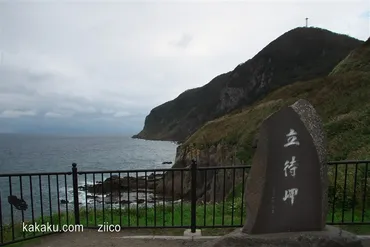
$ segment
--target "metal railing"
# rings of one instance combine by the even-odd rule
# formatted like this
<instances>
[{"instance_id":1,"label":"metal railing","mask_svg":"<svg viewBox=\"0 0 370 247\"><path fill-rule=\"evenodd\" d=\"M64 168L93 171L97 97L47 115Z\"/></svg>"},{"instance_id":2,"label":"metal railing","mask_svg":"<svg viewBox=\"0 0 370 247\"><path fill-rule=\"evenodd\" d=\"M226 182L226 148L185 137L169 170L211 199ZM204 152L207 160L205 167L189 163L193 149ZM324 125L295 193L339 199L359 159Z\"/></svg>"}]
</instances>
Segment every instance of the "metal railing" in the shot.
<instances>
[{"instance_id":1,"label":"metal railing","mask_svg":"<svg viewBox=\"0 0 370 247\"><path fill-rule=\"evenodd\" d=\"M250 166L205 167L199 166L195 161L188 167L171 169L92 171L79 171L76 164L72 164L72 172L0 174L0 246L25 240L57 232L80 231L84 228L94 228L100 231L118 231L124 228L189 228L194 232L196 228L222 228L243 226L246 216L244 196L245 184ZM329 209L327 224L336 225L370 225L370 204L369 161L342 161L328 163L329 183Z\"/></svg>"}]
</instances>

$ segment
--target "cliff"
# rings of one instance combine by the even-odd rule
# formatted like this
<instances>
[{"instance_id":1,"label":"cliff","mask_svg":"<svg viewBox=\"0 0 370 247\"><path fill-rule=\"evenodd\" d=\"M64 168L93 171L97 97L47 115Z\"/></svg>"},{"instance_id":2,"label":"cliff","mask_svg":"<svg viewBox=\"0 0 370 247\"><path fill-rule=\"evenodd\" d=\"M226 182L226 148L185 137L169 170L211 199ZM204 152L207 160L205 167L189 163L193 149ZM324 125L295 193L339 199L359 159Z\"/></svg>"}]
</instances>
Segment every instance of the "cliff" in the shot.
<instances>
[{"instance_id":1,"label":"cliff","mask_svg":"<svg viewBox=\"0 0 370 247\"><path fill-rule=\"evenodd\" d=\"M132 137L146 139L180 141L184 141L198 129L207 122L244 107L252 104L270 92L283 86L298 81L306 81L329 74L338 63L348 55L350 51L359 46L362 42L351 37L316 28L296 28L282 35L268 45L251 59L239 65L232 71L218 76L202 87L188 90L181 94L175 99L154 108L146 118L144 128L141 132Z\"/></svg>"},{"instance_id":2,"label":"cliff","mask_svg":"<svg viewBox=\"0 0 370 247\"><path fill-rule=\"evenodd\" d=\"M339 64L335 73L308 81L297 82L280 88L270 93L261 100L238 112L208 122L187 139L182 145L178 147L176 161L174 167L187 167L193 158L197 159L200 167L229 166L245 163L249 164L253 154L252 144L259 126L265 118L285 105L289 105L299 99L306 99L313 104L324 122L324 126L328 141L328 160L339 160L354 159L362 160L370 158L370 71L362 68L370 66L369 40L355 50ZM197 196L201 200L206 190L206 199L220 201L222 195L223 177L209 172L207 176L206 187L202 179L198 179L198 187ZM190 191L190 182L189 177L185 175L182 189L186 195ZM228 172L225 181L227 195L231 189L232 174ZM166 193L171 193L172 178L168 177L164 180ZM242 172L236 174L238 184L242 179ZM175 185L175 195L179 193L181 186ZM175 183L179 182L179 174L175 174ZM199 172L199 178L204 178L204 172ZM158 185L158 191L162 190L163 184ZM213 188L214 179L218 187Z\"/></svg>"}]
</instances>

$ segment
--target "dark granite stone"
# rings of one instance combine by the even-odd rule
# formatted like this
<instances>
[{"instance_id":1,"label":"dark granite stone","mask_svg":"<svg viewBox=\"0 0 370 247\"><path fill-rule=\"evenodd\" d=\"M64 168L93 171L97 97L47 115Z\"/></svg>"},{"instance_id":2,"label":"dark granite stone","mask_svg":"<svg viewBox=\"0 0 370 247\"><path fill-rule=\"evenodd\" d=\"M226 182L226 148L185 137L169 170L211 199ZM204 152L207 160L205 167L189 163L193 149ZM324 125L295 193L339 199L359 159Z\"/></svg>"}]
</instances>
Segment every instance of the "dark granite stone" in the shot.
<instances>
[{"instance_id":1,"label":"dark granite stone","mask_svg":"<svg viewBox=\"0 0 370 247\"><path fill-rule=\"evenodd\" d=\"M325 228L325 217L327 213L327 176L325 156L326 151L324 134L321 121L313 107L306 100L300 100L291 106L284 108L268 117L262 124L258 136L258 143L246 185L246 191L247 219L243 229L245 233L254 234L309 231L319 231Z\"/></svg>"},{"instance_id":2,"label":"dark granite stone","mask_svg":"<svg viewBox=\"0 0 370 247\"><path fill-rule=\"evenodd\" d=\"M250 235L242 232L240 228L229 234L214 240L204 243L202 247L263 247L335 247L363 247L362 241L356 235L328 225L323 231L300 232L260 234L254 234Z\"/></svg>"}]
</instances>

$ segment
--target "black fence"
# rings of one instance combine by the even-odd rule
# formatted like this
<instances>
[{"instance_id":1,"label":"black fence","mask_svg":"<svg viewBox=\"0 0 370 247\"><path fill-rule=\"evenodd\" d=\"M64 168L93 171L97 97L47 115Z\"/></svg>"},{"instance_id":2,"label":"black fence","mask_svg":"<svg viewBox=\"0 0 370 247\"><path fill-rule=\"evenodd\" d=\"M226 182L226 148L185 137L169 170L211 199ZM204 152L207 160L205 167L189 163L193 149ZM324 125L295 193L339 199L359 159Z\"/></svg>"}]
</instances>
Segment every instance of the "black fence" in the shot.
<instances>
[{"instance_id":1,"label":"black fence","mask_svg":"<svg viewBox=\"0 0 370 247\"><path fill-rule=\"evenodd\" d=\"M244 195L245 184L250 166L200 167L194 162L189 167L169 169L101 171L78 171L77 165L73 164L72 171L63 173L38 173L0 174L0 246L58 232L81 231L85 228L94 228L101 232L113 232L128 228L189 228L194 232L196 228L211 228L242 227L246 218ZM333 225L370 225L370 204L369 161L328 162L329 184L329 209L327 223Z\"/></svg>"}]
</instances>

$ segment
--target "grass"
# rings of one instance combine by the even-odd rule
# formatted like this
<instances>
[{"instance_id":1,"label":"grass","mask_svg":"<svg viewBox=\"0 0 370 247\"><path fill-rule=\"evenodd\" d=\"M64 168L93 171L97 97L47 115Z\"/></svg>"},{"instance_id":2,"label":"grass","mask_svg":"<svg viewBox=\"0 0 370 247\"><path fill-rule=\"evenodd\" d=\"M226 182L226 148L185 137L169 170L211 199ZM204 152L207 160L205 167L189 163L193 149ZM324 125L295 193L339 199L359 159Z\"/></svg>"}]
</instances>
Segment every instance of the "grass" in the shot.
<instances>
[{"instance_id":1,"label":"grass","mask_svg":"<svg viewBox=\"0 0 370 247\"><path fill-rule=\"evenodd\" d=\"M236 152L237 158L245 163L250 163L253 153L252 143L260 125L265 118L285 106L290 105L299 99L307 99L315 108L322 119L324 124L324 128L328 141L328 160L365 159L369 158L370 142L370 103L368 100L370 97L370 73L366 72L350 72L343 74L330 76L306 82L299 82L286 86L271 93L262 100L249 107L246 108L240 112L225 116L207 123L190 137L184 144L182 148L195 145L200 149L199 157L207 157L208 148L201 149L212 145L219 145L233 151L232 155ZM227 155L224 155L225 158L224 163L228 162Z\"/></svg>"},{"instance_id":2,"label":"grass","mask_svg":"<svg viewBox=\"0 0 370 247\"><path fill-rule=\"evenodd\" d=\"M189 203L177 204L164 206L159 204L156 208L146 208L115 209L107 208L104 210L97 210L95 214L94 209L87 211L84 209L80 209L80 223L86 228L95 228L102 224L107 225L120 225L122 230L139 227L137 234L143 233L148 234L182 235L185 228L189 228L191 221L191 207ZM234 208L230 200L228 200L224 203L197 205L196 211L197 221L197 228L204 228L203 235L219 235L227 233L234 229L243 225L245 220L245 210L242 211L241 202L240 198L235 198ZM359 234L370 234L370 207L365 213L363 218L361 209L348 210L343 212L339 209L334 212L334 225L343 222L365 222L369 223L368 225L344 226L339 226L344 229ZM51 217L45 217L43 221L54 225L75 224L74 213L63 214L55 214ZM20 239L34 236L34 233L26 232L22 232L22 224L16 224L14 228L15 239ZM12 240L12 229L9 225L4 227L4 242L8 242ZM166 229L142 229L146 227L169 227ZM330 211L326 220L332 222L332 215ZM14 244L11 246L21 246L30 242L26 241L27 242ZM42 218L37 218L37 224L42 224ZM37 236L42 233L36 233ZM29 240L33 242L38 240ZM174 226L178 228L170 228ZM230 226L226 228L222 226Z\"/></svg>"},{"instance_id":3,"label":"grass","mask_svg":"<svg viewBox=\"0 0 370 247\"><path fill-rule=\"evenodd\" d=\"M362 46L360 49L357 49L353 51L334 68L330 75L333 75L355 70L356 71L370 71L370 37Z\"/></svg>"}]
</instances>

